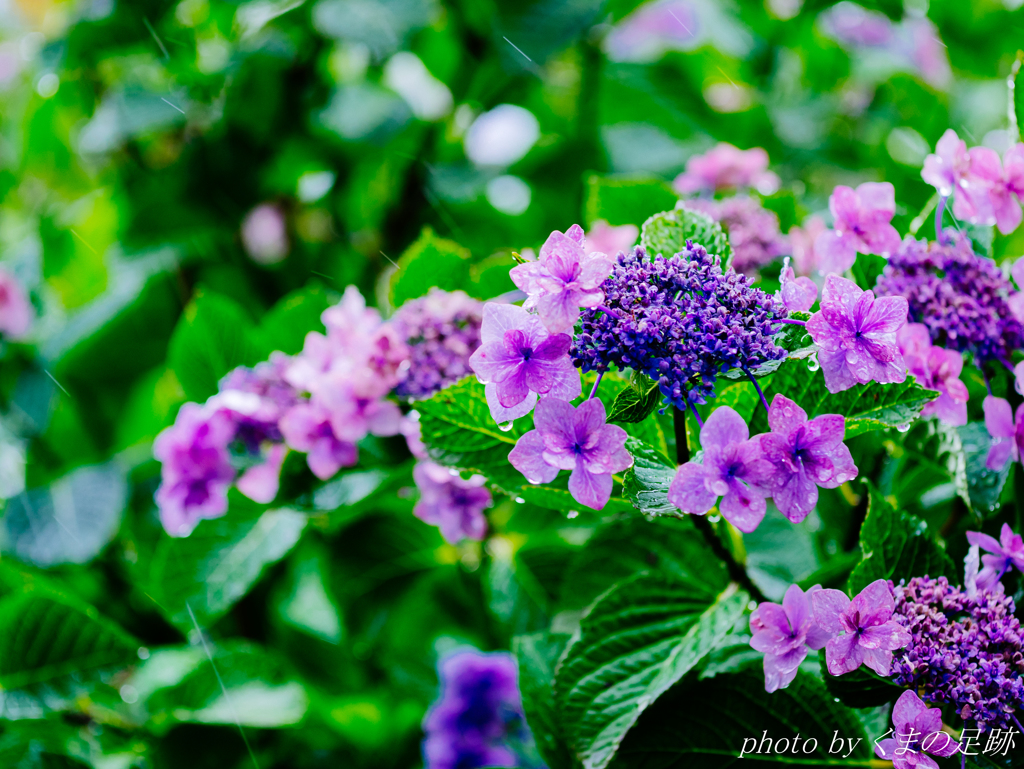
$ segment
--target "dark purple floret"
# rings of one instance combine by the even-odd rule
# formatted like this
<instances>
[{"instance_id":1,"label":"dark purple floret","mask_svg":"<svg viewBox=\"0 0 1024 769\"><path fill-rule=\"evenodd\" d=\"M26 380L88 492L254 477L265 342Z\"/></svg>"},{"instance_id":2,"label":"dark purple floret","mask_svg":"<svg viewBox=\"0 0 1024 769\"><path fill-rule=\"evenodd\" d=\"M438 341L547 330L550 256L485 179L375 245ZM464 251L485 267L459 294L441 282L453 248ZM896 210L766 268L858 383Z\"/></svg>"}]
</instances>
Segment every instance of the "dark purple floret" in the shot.
<instances>
[{"instance_id":1,"label":"dark purple floret","mask_svg":"<svg viewBox=\"0 0 1024 769\"><path fill-rule=\"evenodd\" d=\"M469 357L480 346L480 331L482 320L482 303L461 291L449 292L434 288L428 295L408 301L395 313L392 322L407 344L410 352L409 366L405 378L396 386L396 392L400 397L424 398L470 374Z\"/></svg>"},{"instance_id":2,"label":"dark purple floret","mask_svg":"<svg viewBox=\"0 0 1024 769\"><path fill-rule=\"evenodd\" d=\"M898 252L892 256L876 286L878 296L904 296L908 299L910 322L925 323L934 344L954 350L971 352L979 363L992 360L1009 361L1010 352L1024 345L1024 328L1011 311L1008 299L1015 291L996 263L973 252L969 239L956 233L947 246L906 238Z\"/></svg>"},{"instance_id":3,"label":"dark purple floret","mask_svg":"<svg viewBox=\"0 0 1024 769\"><path fill-rule=\"evenodd\" d=\"M1013 727L1012 713L1024 703L1024 643L1019 622L1013 615L1015 608L1012 598L1002 593L979 591L972 597L958 587L949 585L946 578L917 577L893 587L896 603L894 618L910 631L913 639L904 650L896 652L892 668L894 683L918 690L925 702L953 706L964 721L974 721L981 730Z\"/></svg>"},{"instance_id":4,"label":"dark purple floret","mask_svg":"<svg viewBox=\"0 0 1024 769\"><path fill-rule=\"evenodd\" d=\"M713 397L717 374L735 367L749 371L769 361L782 359L788 353L772 341L774 319L787 317L785 307L773 297L752 286L750 278L729 269L723 273L718 256L709 255L703 247L688 241L686 250L667 259L661 256L650 260L642 247L618 256L616 267L602 285L606 297L604 306L582 312L582 324L571 353L575 363L585 371L603 372L612 367L637 370L657 381L666 401L682 409L690 402L700 404Z\"/></svg>"}]
</instances>

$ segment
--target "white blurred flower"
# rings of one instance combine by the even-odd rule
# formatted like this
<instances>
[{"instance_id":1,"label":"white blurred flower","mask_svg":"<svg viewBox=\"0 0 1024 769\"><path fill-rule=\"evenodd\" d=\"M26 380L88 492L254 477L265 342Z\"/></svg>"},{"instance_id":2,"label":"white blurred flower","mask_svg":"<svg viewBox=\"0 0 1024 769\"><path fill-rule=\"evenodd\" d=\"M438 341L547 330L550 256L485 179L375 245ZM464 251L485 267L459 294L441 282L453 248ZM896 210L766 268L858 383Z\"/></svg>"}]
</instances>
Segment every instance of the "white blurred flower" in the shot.
<instances>
[{"instance_id":1,"label":"white blurred flower","mask_svg":"<svg viewBox=\"0 0 1024 769\"><path fill-rule=\"evenodd\" d=\"M276 205L265 203L256 207L247 215L242 224L241 235L245 250L253 261L266 265L277 263L284 259L288 252L289 248L285 219L283 213Z\"/></svg>"},{"instance_id":2,"label":"white blurred flower","mask_svg":"<svg viewBox=\"0 0 1024 769\"><path fill-rule=\"evenodd\" d=\"M403 51L393 55L384 68L384 84L397 93L406 101L414 115L420 120L433 121L441 119L451 111L453 104L452 94L445 84L433 76L419 58L411 52Z\"/></svg>"},{"instance_id":3,"label":"white blurred flower","mask_svg":"<svg viewBox=\"0 0 1024 769\"><path fill-rule=\"evenodd\" d=\"M21 493L25 487L25 461L24 448L22 444L1 433L0 434L0 499L9 499Z\"/></svg>"},{"instance_id":4,"label":"white blurred flower","mask_svg":"<svg viewBox=\"0 0 1024 769\"><path fill-rule=\"evenodd\" d=\"M467 157L477 166L494 167L505 167L510 166L522 159L540 138L540 126L535 116L523 107L509 104L503 104L478 116L467 131L464 142Z\"/></svg>"},{"instance_id":5,"label":"white blurred flower","mask_svg":"<svg viewBox=\"0 0 1024 769\"><path fill-rule=\"evenodd\" d=\"M302 174L299 178L297 184L297 196L300 201L306 203L311 203L321 199L329 192L334 185L336 177L332 171L311 171Z\"/></svg>"},{"instance_id":6,"label":"white blurred flower","mask_svg":"<svg viewBox=\"0 0 1024 769\"><path fill-rule=\"evenodd\" d=\"M750 108L753 103L753 96L750 88L736 84L719 82L709 85L704 91L705 100L711 108L720 113L734 113L744 111Z\"/></svg>"},{"instance_id":7,"label":"white blurred flower","mask_svg":"<svg viewBox=\"0 0 1024 769\"><path fill-rule=\"evenodd\" d=\"M489 203L497 210L511 216L517 216L525 212L530 205L532 193L528 184L519 177L511 175L502 175L490 180L486 187L486 196Z\"/></svg>"}]
</instances>

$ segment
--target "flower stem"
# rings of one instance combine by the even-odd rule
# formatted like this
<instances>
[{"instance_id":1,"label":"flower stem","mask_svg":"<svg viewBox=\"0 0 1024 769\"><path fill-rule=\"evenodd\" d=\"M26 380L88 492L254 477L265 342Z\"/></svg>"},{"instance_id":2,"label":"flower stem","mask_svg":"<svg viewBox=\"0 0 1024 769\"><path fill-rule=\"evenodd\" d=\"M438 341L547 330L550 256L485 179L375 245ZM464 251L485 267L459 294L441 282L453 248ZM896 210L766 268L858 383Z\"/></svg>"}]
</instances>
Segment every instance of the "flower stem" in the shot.
<instances>
[{"instance_id":1,"label":"flower stem","mask_svg":"<svg viewBox=\"0 0 1024 769\"><path fill-rule=\"evenodd\" d=\"M935 223L936 239L939 245L947 245L945 237L942 230L942 222L947 201L947 196L940 196L936 205L935 218Z\"/></svg>"},{"instance_id":2,"label":"flower stem","mask_svg":"<svg viewBox=\"0 0 1024 769\"><path fill-rule=\"evenodd\" d=\"M724 562L731 580L737 583L746 590L752 599L760 603L767 600L758 587L752 582L743 565L739 563L725 546L705 515L689 515L688 517L702 536L716 557ZM690 455L686 439L685 412L677 408L673 412L674 431L676 439L677 460L680 465L689 461Z\"/></svg>"},{"instance_id":3,"label":"flower stem","mask_svg":"<svg viewBox=\"0 0 1024 769\"><path fill-rule=\"evenodd\" d=\"M806 326L806 321L801 320L797 319L782 318L771 321L775 323L791 324L795 325Z\"/></svg>"},{"instance_id":4,"label":"flower stem","mask_svg":"<svg viewBox=\"0 0 1024 769\"><path fill-rule=\"evenodd\" d=\"M697 411L693 403L688 401L688 405L699 427L703 428L704 424Z\"/></svg>"},{"instance_id":5,"label":"flower stem","mask_svg":"<svg viewBox=\"0 0 1024 769\"><path fill-rule=\"evenodd\" d=\"M748 370L744 369L744 371L754 386L767 413L770 409L770 408L765 396L759 384L754 376Z\"/></svg>"},{"instance_id":6,"label":"flower stem","mask_svg":"<svg viewBox=\"0 0 1024 769\"><path fill-rule=\"evenodd\" d=\"M588 398L589 399L593 399L596 395L603 376L604 372L599 372L596 379L593 387Z\"/></svg>"}]
</instances>

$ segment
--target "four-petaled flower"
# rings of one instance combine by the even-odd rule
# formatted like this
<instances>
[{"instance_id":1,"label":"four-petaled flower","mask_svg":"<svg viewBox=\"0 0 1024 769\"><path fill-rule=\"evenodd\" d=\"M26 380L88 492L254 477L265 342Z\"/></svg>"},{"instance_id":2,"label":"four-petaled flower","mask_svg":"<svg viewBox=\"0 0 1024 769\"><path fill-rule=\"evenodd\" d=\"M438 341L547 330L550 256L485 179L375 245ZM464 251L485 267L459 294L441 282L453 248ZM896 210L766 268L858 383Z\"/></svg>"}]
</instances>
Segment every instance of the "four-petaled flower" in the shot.
<instances>
[{"instance_id":1,"label":"four-petaled flower","mask_svg":"<svg viewBox=\"0 0 1024 769\"><path fill-rule=\"evenodd\" d=\"M836 394L855 385L875 381L881 383L902 383L906 377L906 364L896 344L896 333L906 324L908 308L907 299L899 296L875 298L873 292L860 289L855 282L830 274L826 279L818 312L811 316L806 327L814 342L820 346L818 357L828 391Z\"/></svg>"},{"instance_id":2,"label":"four-petaled flower","mask_svg":"<svg viewBox=\"0 0 1024 769\"><path fill-rule=\"evenodd\" d=\"M963 357L959 352L932 345L928 329L924 324L914 323L905 325L897 334L897 342L909 371L923 387L940 392L940 397L928 403L921 412L922 416L934 415L943 422L953 426L965 425L967 421L967 403L969 395L966 385L959 379L963 366Z\"/></svg>"},{"instance_id":3,"label":"four-petaled flower","mask_svg":"<svg viewBox=\"0 0 1024 769\"><path fill-rule=\"evenodd\" d=\"M837 634L826 643L826 661L828 672L836 676L851 672L865 664L880 676L889 676L894 650L905 647L912 639L910 633L892 617L896 602L886 580L878 579L867 586L852 600L841 591L833 589L823 589L812 594L813 617L817 625L826 632Z\"/></svg>"},{"instance_id":4,"label":"four-petaled flower","mask_svg":"<svg viewBox=\"0 0 1024 769\"><path fill-rule=\"evenodd\" d=\"M834 218L834 229L820 234L815 243L815 251L819 256L822 273L843 273L852 266L858 253L882 255L897 250L901 242L898 232L890 223L895 211L895 193L892 183L865 182L855 189L841 185L836 187L829 199L829 206Z\"/></svg>"},{"instance_id":5,"label":"four-petaled flower","mask_svg":"<svg viewBox=\"0 0 1024 769\"><path fill-rule=\"evenodd\" d=\"M989 469L996 470L1002 469L1008 461L1018 461L1024 444L1024 404L1019 405L1015 416L1007 399L989 395L983 402L983 409L985 416L985 425L993 441L986 459L986 465Z\"/></svg>"},{"instance_id":6,"label":"four-petaled flower","mask_svg":"<svg viewBox=\"0 0 1024 769\"><path fill-rule=\"evenodd\" d=\"M686 513L703 515L714 506L719 497L723 498L719 508L722 515L743 532L753 532L765 516L767 491L763 487L772 474L772 466L764 460L760 443L757 439L749 440L749 428L740 415L730 407L723 406L713 412L701 429L700 438L703 454L703 464L691 460L679 468L670 485L668 496L670 502Z\"/></svg>"},{"instance_id":7,"label":"four-petaled flower","mask_svg":"<svg viewBox=\"0 0 1024 769\"><path fill-rule=\"evenodd\" d=\"M768 418L771 432L758 436L765 460L773 466L766 483L769 491L777 507L793 522L801 522L818 502L818 487L835 488L856 477L858 472L849 450L843 442L845 431L845 419L842 415L824 414L809 420L805 411L785 396L776 393L769 409Z\"/></svg>"},{"instance_id":8,"label":"four-petaled flower","mask_svg":"<svg viewBox=\"0 0 1024 769\"><path fill-rule=\"evenodd\" d=\"M972 199L974 216L968 218L981 224L995 224L1002 233L1007 234L1014 231L1020 224L1022 218L1021 201L1024 197L1024 144L1018 143L1008 148L1002 163L996 151L987 147L975 147L969 150L970 162L969 181L979 188L979 194Z\"/></svg>"},{"instance_id":9,"label":"four-petaled flower","mask_svg":"<svg viewBox=\"0 0 1024 769\"><path fill-rule=\"evenodd\" d=\"M598 511L609 501L613 485L612 474L623 471L632 465L634 459L624 447L627 434L621 427L606 424L605 407L599 399L591 398L575 408L567 401L549 397L541 400L534 414L535 429L523 435L509 454L509 462L533 484L548 483L554 480L560 470L572 470L567 486L574 500Z\"/></svg>"},{"instance_id":10,"label":"four-petaled flower","mask_svg":"<svg viewBox=\"0 0 1024 769\"><path fill-rule=\"evenodd\" d=\"M892 721L894 726L893 736L877 742L875 752L878 757L892 761L894 769L938 769L938 764L925 753L942 757L954 756L959 750L959 744L953 737L942 730L941 710L937 708L928 708L914 690L907 690L897 700L893 708Z\"/></svg>"},{"instance_id":11,"label":"four-petaled flower","mask_svg":"<svg viewBox=\"0 0 1024 769\"><path fill-rule=\"evenodd\" d=\"M763 601L751 614L749 624L752 635L751 646L756 650L764 653L765 690L770 693L788 686L794 679L800 665L806 657L809 649L816 650L823 648L832 635L818 627L812 618L811 599L814 593L821 590L820 584L813 586L804 592L794 583L787 589L781 605Z\"/></svg>"},{"instance_id":12,"label":"four-petaled flower","mask_svg":"<svg viewBox=\"0 0 1024 769\"><path fill-rule=\"evenodd\" d=\"M789 266L789 260L787 256L786 264L781 274L781 286L778 296L789 312L803 312L809 310L817 299L818 290L816 284L807 276L796 277L793 267Z\"/></svg>"},{"instance_id":13,"label":"four-petaled flower","mask_svg":"<svg viewBox=\"0 0 1024 769\"><path fill-rule=\"evenodd\" d=\"M601 253L586 253L584 246L584 232L577 224L564 233L553 231L541 248L538 261L518 265L509 272L513 282L528 295L524 308L531 309L536 308L540 319L551 333L570 333L579 317L581 307L592 308L599 306L605 297L600 285L609 275L615 262L614 258Z\"/></svg>"},{"instance_id":14,"label":"four-petaled flower","mask_svg":"<svg viewBox=\"0 0 1024 769\"><path fill-rule=\"evenodd\" d=\"M992 590L1012 564L1019 571L1024 572L1024 541L1020 535L1013 532L1009 525L1004 523L1001 530L999 540L981 532L969 531L965 533L971 546L976 545L990 553L980 557L984 567L976 576L976 587L981 590Z\"/></svg>"},{"instance_id":15,"label":"four-petaled flower","mask_svg":"<svg viewBox=\"0 0 1024 769\"><path fill-rule=\"evenodd\" d=\"M567 354L572 340L568 334L550 334L538 317L515 305L488 303L484 306L480 346L469 359L469 364L484 387L492 418L499 423L505 423L528 414L536 404L539 394L570 401L581 394L580 376Z\"/></svg>"}]
</instances>

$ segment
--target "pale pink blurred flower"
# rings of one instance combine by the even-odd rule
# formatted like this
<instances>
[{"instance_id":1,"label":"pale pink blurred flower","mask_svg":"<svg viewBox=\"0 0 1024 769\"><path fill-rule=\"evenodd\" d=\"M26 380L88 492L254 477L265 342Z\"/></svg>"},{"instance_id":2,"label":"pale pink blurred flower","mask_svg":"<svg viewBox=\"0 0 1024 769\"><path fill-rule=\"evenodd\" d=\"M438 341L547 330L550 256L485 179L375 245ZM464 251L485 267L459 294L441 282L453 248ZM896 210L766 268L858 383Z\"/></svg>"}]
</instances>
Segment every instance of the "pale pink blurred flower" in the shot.
<instances>
[{"instance_id":1,"label":"pale pink blurred flower","mask_svg":"<svg viewBox=\"0 0 1024 769\"><path fill-rule=\"evenodd\" d=\"M586 254L597 253L606 254L614 258L619 252L629 252L636 243L639 236L639 228L633 224L627 224L616 226L611 226L604 220L598 220L593 223L590 231L586 233L584 248Z\"/></svg>"},{"instance_id":2,"label":"pale pink blurred flower","mask_svg":"<svg viewBox=\"0 0 1024 769\"><path fill-rule=\"evenodd\" d=\"M642 5L613 28L604 40L604 47L609 58L615 61L643 62L656 60L667 50L689 50L697 41L700 30L699 21L689 0L659 0Z\"/></svg>"},{"instance_id":3,"label":"pale pink blurred flower","mask_svg":"<svg viewBox=\"0 0 1024 769\"><path fill-rule=\"evenodd\" d=\"M790 230L788 235L793 259L793 266L796 274L802 276L814 276L820 272L820 256L815 250L815 242L819 235L827 230L827 225L821 217L815 215L808 218L804 223L803 227L793 226Z\"/></svg>"},{"instance_id":4,"label":"pale pink blurred flower","mask_svg":"<svg viewBox=\"0 0 1024 769\"><path fill-rule=\"evenodd\" d=\"M714 192L724 189L753 187L763 194L770 194L778 189L779 180L777 175L767 170L769 162L768 154L763 148L757 147L742 151L729 143L722 142L705 154L693 156L686 162L686 171L675 178L673 188L681 194L690 194L698 192Z\"/></svg>"},{"instance_id":5,"label":"pale pink blurred flower","mask_svg":"<svg viewBox=\"0 0 1024 769\"><path fill-rule=\"evenodd\" d=\"M267 265L278 263L286 257L289 250L289 244L285 219L282 211L274 204L264 203L251 210L243 221L241 231L242 242L247 253L252 260L260 264Z\"/></svg>"},{"instance_id":6,"label":"pale pink blurred flower","mask_svg":"<svg viewBox=\"0 0 1024 769\"><path fill-rule=\"evenodd\" d=\"M4 269L0 268L0 334L14 340L23 338L29 331L34 319L34 312L27 293L15 277Z\"/></svg>"}]
</instances>

